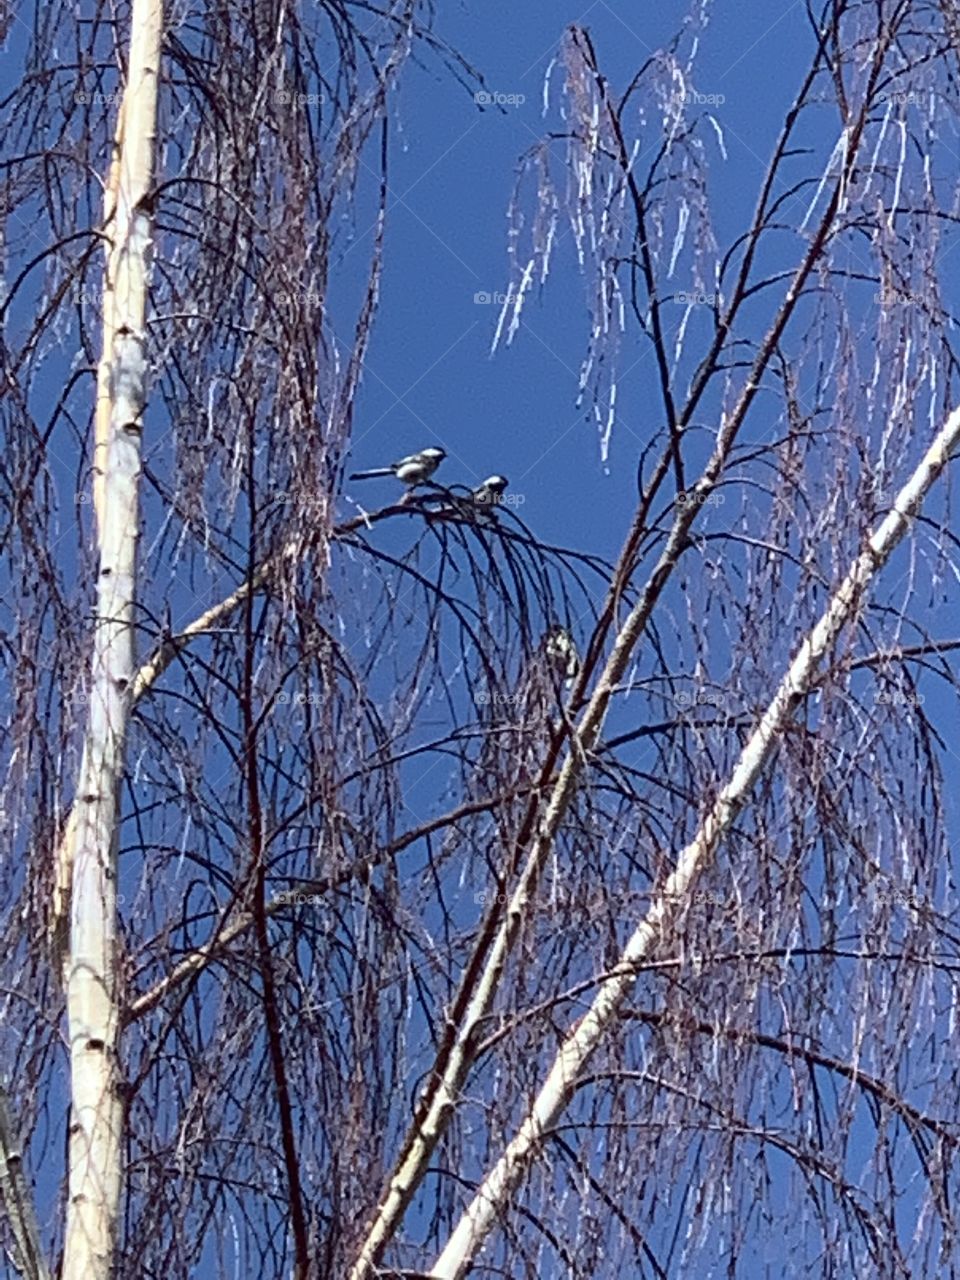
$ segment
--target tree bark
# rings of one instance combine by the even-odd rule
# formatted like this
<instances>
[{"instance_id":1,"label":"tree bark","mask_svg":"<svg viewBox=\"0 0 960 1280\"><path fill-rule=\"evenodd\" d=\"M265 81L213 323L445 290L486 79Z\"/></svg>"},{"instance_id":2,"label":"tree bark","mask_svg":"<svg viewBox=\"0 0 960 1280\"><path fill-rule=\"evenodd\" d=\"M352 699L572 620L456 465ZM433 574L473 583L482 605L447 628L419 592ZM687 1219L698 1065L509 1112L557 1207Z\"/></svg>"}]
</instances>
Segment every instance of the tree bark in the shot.
<instances>
[{"instance_id":1,"label":"tree bark","mask_svg":"<svg viewBox=\"0 0 960 1280\"><path fill-rule=\"evenodd\" d=\"M69 1194L63 1280L108 1280L115 1250L121 1178L122 1103L119 1089L116 954L116 867L118 795L135 662L133 629L141 463L141 443L146 374L145 325L152 214L150 204L155 148L157 88L162 10L158 0L134 0L129 65L112 172L116 177L116 198L104 295L104 337L109 344L109 425L101 501L97 505L100 556L88 720L72 827L72 894L67 996L71 1060L72 1107L69 1138Z\"/></svg>"}]
</instances>

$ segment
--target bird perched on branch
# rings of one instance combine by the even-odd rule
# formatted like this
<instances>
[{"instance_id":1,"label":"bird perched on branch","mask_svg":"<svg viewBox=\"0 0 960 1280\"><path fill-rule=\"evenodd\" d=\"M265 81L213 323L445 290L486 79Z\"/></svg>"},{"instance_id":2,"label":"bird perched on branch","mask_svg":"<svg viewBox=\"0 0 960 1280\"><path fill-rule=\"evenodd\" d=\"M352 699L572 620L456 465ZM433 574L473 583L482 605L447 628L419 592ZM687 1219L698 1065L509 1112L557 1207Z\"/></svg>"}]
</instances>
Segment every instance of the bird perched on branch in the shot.
<instances>
[{"instance_id":1,"label":"bird perched on branch","mask_svg":"<svg viewBox=\"0 0 960 1280\"><path fill-rule=\"evenodd\" d=\"M486 478L471 494L471 501L474 506L481 509L493 507L499 505L509 482L507 478L497 473Z\"/></svg>"},{"instance_id":2,"label":"bird perched on branch","mask_svg":"<svg viewBox=\"0 0 960 1280\"><path fill-rule=\"evenodd\" d=\"M545 637L544 649L547 657L559 675L565 676L565 682L569 687L580 671L580 659L575 642L570 632L558 623L550 628Z\"/></svg>"},{"instance_id":3,"label":"bird perched on branch","mask_svg":"<svg viewBox=\"0 0 960 1280\"><path fill-rule=\"evenodd\" d=\"M410 488L429 480L447 455L441 447L429 447L405 457L386 467L352 473L349 478L353 480L394 476Z\"/></svg>"},{"instance_id":4,"label":"bird perched on branch","mask_svg":"<svg viewBox=\"0 0 960 1280\"><path fill-rule=\"evenodd\" d=\"M470 492L457 492L463 486L457 486L452 490L446 490L443 499L431 509L430 515L441 518L458 518L480 524L490 524L493 520L493 509L500 504L508 482L507 478L497 473L488 477Z\"/></svg>"}]
</instances>

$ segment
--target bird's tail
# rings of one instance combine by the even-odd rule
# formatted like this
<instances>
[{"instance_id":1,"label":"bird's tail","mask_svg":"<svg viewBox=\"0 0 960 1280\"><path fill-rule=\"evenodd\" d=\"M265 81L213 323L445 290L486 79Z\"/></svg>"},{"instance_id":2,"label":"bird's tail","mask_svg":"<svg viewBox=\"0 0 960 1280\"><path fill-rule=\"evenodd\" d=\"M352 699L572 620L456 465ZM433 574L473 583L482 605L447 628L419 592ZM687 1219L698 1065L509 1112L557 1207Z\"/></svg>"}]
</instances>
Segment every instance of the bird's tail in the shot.
<instances>
[{"instance_id":1,"label":"bird's tail","mask_svg":"<svg viewBox=\"0 0 960 1280\"><path fill-rule=\"evenodd\" d=\"M389 476L393 474L393 469L390 467L386 467L351 473L348 479L353 480Z\"/></svg>"}]
</instances>

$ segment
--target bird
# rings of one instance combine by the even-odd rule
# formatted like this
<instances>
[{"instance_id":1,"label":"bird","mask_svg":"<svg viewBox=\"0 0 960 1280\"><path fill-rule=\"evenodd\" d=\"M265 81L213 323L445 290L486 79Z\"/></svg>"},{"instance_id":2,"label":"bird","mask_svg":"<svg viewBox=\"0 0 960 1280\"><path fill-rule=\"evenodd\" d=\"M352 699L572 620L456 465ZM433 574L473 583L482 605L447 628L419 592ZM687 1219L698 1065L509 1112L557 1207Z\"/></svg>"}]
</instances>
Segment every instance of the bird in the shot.
<instances>
[{"instance_id":1,"label":"bird","mask_svg":"<svg viewBox=\"0 0 960 1280\"><path fill-rule=\"evenodd\" d=\"M492 508L499 505L509 482L507 478L499 474L492 474L470 491L458 492L448 489L440 503L431 510L430 515L442 518L458 518L482 524L490 524L493 519ZM455 486L464 490L465 486Z\"/></svg>"},{"instance_id":2,"label":"bird","mask_svg":"<svg viewBox=\"0 0 960 1280\"><path fill-rule=\"evenodd\" d=\"M446 451L439 447L431 446L405 457L386 467L351 473L349 478L353 480L394 476L410 488L429 480L446 456Z\"/></svg>"},{"instance_id":3,"label":"bird","mask_svg":"<svg viewBox=\"0 0 960 1280\"><path fill-rule=\"evenodd\" d=\"M559 674L565 677L565 683L570 686L580 670L580 657L574 640L570 632L560 624L554 624L545 635L545 654Z\"/></svg>"},{"instance_id":4,"label":"bird","mask_svg":"<svg viewBox=\"0 0 960 1280\"><path fill-rule=\"evenodd\" d=\"M470 500L475 507L483 508L499 505L509 482L504 475L495 474L488 477L478 486L472 492Z\"/></svg>"}]
</instances>

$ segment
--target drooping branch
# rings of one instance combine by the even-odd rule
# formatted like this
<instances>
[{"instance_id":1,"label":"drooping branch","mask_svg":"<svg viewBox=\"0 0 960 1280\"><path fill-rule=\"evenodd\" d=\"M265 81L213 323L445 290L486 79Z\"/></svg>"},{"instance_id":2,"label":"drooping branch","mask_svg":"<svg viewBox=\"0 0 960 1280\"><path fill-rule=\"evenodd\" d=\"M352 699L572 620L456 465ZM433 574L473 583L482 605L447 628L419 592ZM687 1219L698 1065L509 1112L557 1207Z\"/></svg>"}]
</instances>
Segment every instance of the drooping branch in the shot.
<instances>
[{"instance_id":1,"label":"drooping branch","mask_svg":"<svg viewBox=\"0 0 960 1280\"><path fill-rule=\"evenodd\" d=\"M661 554L619 632L575 730L568 716L553 740L543 768L552 776L560 747L570 731L569 749L541 814L538 801L529 808L514 843L513 858L530 848L507 905L488 914L461 982L431 1076L351 1272L351 1280L363 1280L381 1255L425 1172L430 1157L455 1112L455 1104L474 1060L477 1028L490 1011L523 917L525 905L535 890L562 823L579 788L586 760L597 744L614 694L685 549L699 512L715 488L805 286L819 265L833 231L844 185L861 145L869 109L865 100L854 123L844 167L752 363L733 408L721 424L713 450L687 500L678 507ZM586 659L571 695L571 706L576 706L600 660L604 637L612 626L625 588L633 572L656 482L642 499L621 553ZM671 439L662 454L655 476L666 476L676 443ZM888 31L873 54L873 78L877 75L891 37ZM700 397L704 387L695 382L690 397ZM685 408L680 420L687 422L690 410Z\"/></svg>"},{"instance_id":2,"label":"drooping branch","mask_svg":"<svg viewBox=\"0 0 960 1280\"><path fill-rule=\"evenodd\" d=\"M665 934L738 814L749 801L752 787L778 747L785 729L838 635L853 619L871 583L909 529L913 517L960 442L960 409L953 412L897 498L893 508L870 538L833 595L826 610L801 647L740 757L736 768L710 808L693 840L683 849L651 907L622 952L619 970L603 984L586 1015L572 1027L525 1121L468 1206L432 1271L439 1280L460 1280L540 1148L543 1132L554 1123L571 1097L583 1068L635 983L635 964L644 960L659 937Z\"/></svg>"}]
</instances>

